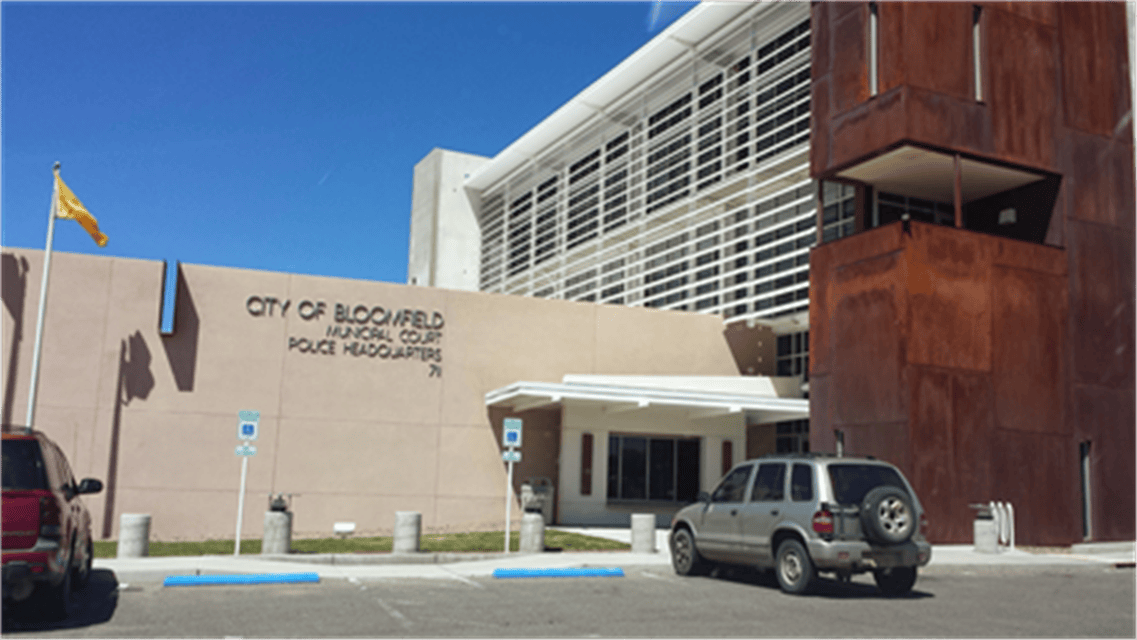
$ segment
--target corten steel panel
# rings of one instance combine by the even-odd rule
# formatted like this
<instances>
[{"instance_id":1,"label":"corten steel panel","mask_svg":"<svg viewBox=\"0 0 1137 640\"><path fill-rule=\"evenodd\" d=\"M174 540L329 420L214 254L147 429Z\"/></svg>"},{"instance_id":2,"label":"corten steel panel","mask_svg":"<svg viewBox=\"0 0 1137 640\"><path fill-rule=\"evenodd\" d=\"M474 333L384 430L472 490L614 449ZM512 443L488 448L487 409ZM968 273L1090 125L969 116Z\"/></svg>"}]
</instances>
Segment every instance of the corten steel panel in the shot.
<instances>
[{"instance_id":1,"label":"corten steel panel","mask_svg":"<svg viewBox=\"0 0 1137 640\"><path fill-rule=\"evenodd\" d=\"M994 264L1010 268L1029 269L1050 275L1064 275L1068 273L1068 253L1058 247L1009 239L1005 241L999 240L994 256Z\"/></svg>"},{"instance_id":2,"label":"corten steel panel","mask_svg":"<svg viewBox=\"0 0 1137 640\"><path fill-rule=\"evenodd\" d=\"M1067 544L1081 540L1078 458L1076 442L1068 436L1019 432L996 429L992 445L995 452L992 463L993 479L989 500L1012 502L1015 513L1016 540L1019 544L1042 545L1056 545Z\"/></svg>"},{"instance_id":3,"label":"corten steel panel","mask_svg":"<svg viewBox=\"0 0 1137 640\"><path fill-rule=\"evenodd\" d=\"M948 527L957 531L962 522L964 536L958 542L969 542L973 539L970 524L974 514L967 505L991 500L992 468L1000 454L993 448L994 419L994 393L990 376L985 374L973 375L953 372L951 377L952 385L950 397L954 448L951 453L956 474L955 496L947 512L951 521Z\"/></svg>"},{"instance_id":4,"label":"corten steel panel","mask_svg":"<svg viewBox=\"0 0 1137 640\"><path fill-rule=\"evenodd\" d=\"M1117 127L1129 109L1129 80L1126 62L1127 37L1125 4L1118 2L1080 2L1076 3L1059 3L1058 11L1059 19L1058 34L1061 50L1063 92L1062 99L1065 124L1085 132L1105 136L1113 135ZM1124 139L1133 140L1130 131Z\"/></svg>"},{"instance_id":5,"label":"corten steel panel","mask_svg":"<svg viewBox=\"0 0 1137 640\"><path fill-rule=\"evenodd\" d=\"M986 2L978 3L987 11L1000 11L1012 13L1024 18L1050 26L1057 26L1058 18L1057 5L1064 3L1057 2L1028 2L1015 1L1011 2Z\"/></svg>"},{"instance_id":6,"label":"corten steel panel","mask_svg":"<svg viewBox=\"0 0 1137 640\"><path fill-rule=\"evenodd\" d=\"M832 16L831 4L823 3L814 3L811 9L811 77L817 79L829 72L830 58L830 27ZM818 102L812 102L811 107L816 109ZM826 106L828 106L828 97L826 97Z\"/></svg>"},{"instance_id":7,"label":"corten steel panel","mask_svg":"<svg viewBox=\"0 0 1137 640\"><path fill-rule=\"evenodd\" d=\"M910 332L907 362L978 371L991 371L990 257L993 248L989 239L978 234L962 233L954 229L914 223L911 228L913 239L905 251L910 317Z\"/></svg>"},{"instance_id":8,"label":"corten steel panel","mask_svg":"<svg viewBox=\"0 0 1137 640\"><path fill-rule=\"evenodd\" d=\"M907 125L906 137L911 140L933 146L981 155L995 156L995 151L990 106L967 99L956 99L937 92L916 87L906 87Z\"/></svg>"},{"instance_id":9,"label":"corten steel panel","mask_svg":"<svg viewBox=\"0 0 1137 640\"><path fill-rule=\"evenodd\" d=\"M986 20L988 61L983 67L991 79L988 83L994 145L998 158L1051 171L1056 169L1055 136L1055 121L1058 105L1056 40L1055 29L1008 13L994 12Z\"/></svg>"},{"instance_id":10,"label":"corten steel panel","mask_svg":"<svg viewBox=\"0 0 1137 640\"><path fill-rule=\"evenodd\" d=\"M910 422L908 426L911 451L911 471L908 476L929 515L930 530L924 533L933 539L939 541L962 539L965 520L952 511L959 508L954 503L959 499L953 453L955 448L952 410L952 376L950 372L922 367L910 367L910 378L912 404Z\"/></svg>"},{"instance_id":11,"label":"corten steel panel","mask_svg":"<svg viewBox=\"0 0 1137 640\"><path fill-rule=\"evenodd\" d=\"M1133 540L1136 503L1134 462L1135 434L1134 389L1117 390L1078 384L1074 388L1072 418L1076 425L1075 443L1091 440L1090 454L1093 536L1096 540Z\"/></svg>"},{"instance_id":12,"label":"corten steel panel","mask_svg":"<svg viewBox=\"0 0 1137 640\"><path fill-rule=\"evenodd\" d=\"M883 151L904 141L908 134L907 97L908 87L897 87L843 114L832 116L828 143L830 157L825 165L826 169L841 167L866 158L876 152Z\"/></svg>"},{"instance_id":13,"label":"corten steel panel","mask_svg":"<svg viewBox=\"0 0 1137 640\"><path fill-rule=\"evenodd\" d=\"M815 376L811 373L809 398L810 408L810 428L809 438L811 451L831 452L835 451L835 439L832 431L834 422L832 409L830 401L832 397L831 389L832 381L831 375L827 374Z\"/></svg>"},{"instance_id":14,"label":"corten steel panel","mask_svg":"<svg viewBox=\"0 0 1137 640\"><path fill-rule=\"evenodd\" d=\"M1134 208L1135 204L1132 136L1124 140L1112 139L1065 129L1060 154L1061 168L1072 191L1072 206L1068 216L1081 220L1131 229L1134 225Z\"/></svg>"},{"instance_id":15,"label":"corten steel panel","mask_svg":"<svg viewBox=\"0 0 1137 640\"><path fill-rule=\"evenodd\" d=\"M831 332L840 325L832 320L836 301L831 295L832 272L839 265L847 265L899 250L901 246L901 225L889 225L869 232L844 238L840 242L823 245L811 251L810 266L811 279L810 284L810 378L828 373L831 369ZM826 277L815 277L814 274L830 274Z\"/></svg>"},{"instance_id":16,"label":"corten steel panel","mask_svg":"<svg viewBox=\"0 0 1137 640\"><path fill-rule=\"evenodd\" d=\"M828 288L832 266L832 260L836 257L833 251L818 251L815 246L810 252L809 321L811 347L809 351L809 373L811 381L816 377L828 374L831 369L830 351L831 311L828 302ZM814 277L820 273L825 273L826 277ZM813 390L811 383L811 395Z\"/></svg>"},{"instance_id":17,"label":"corten steel panel","mask_svg":"<svg viewBox=\"0 0 1137 640\"><path fill-rule=\"evenodd\" d=\"M830 91L830 76L821 77L814 75L811 90L810 149L810 167L811 175L817 175L829 166L830 159L829 155L830 129L829 113Z\"/></svg>"},{"instance_id":18,"label":"corten steel panel","mask_svg":"<svg viewBox=\"0 0 1137 640\"><path fill-rule=\"evenodd\" d=\"M1063 363L1066 351L1066 322L1067 312L1065 278L1059 275L1048 275L1029 270L995 267L991 278L992 290L991 302L994 321L994 375L996 420L1000 428L1029 432L1069 434L1070 429L1065 417L1065 377Z\"/></svg>"},{"instance_id":19,"label":"corten steel panel","mask_svg":"<svg viewBox=\"0 0 1137 640\"><path fill-rule=\"evenodd\" d=\"M1122 233L1113 228L1070 220L1068 224L1068 251L1070 255L1070 329L1073 365L1072 382L1090 384L1121 389L1134 387L1134 293L1132 273L1134 269L1134 241L1132 233Z\"/></svg>"},{"instance_id":20,"label":"corten steel panel","mask_svg":"<svg viewBox=\"0 0 1137 640\"><path fill-rule=\"evenodd\" d=\"M833 18L831 32L830 51L841 53L831 58L832 64L832 113L836 116L869 99L867 60L867 29L868 11L867 4L858 4L856 9L847 11L841 18Z\"/></svg>"},{"instance_id":21,"label":"corten steel panel","mask_svg":"<svg viewBox=\"0 0 1137 640\"><path fill-rule=\"evenodd\" d=\"M890 422L881 421L868 424L834 424L833 429L841 429L844 434L844 451L847 456L864 456L871 455L877 458L897 465L908 478L912 477L915 471L911 457L910 432L906 421ZM920 487L916 487L918 494Z\"/></svg>"},{"instance_id":22,"label":"corten steel panel","mask_svg":"<svg viewBox=\"0 0 1137 640\"><path fill-rule=\"evenodd\" d=\"M905 305L899 254L888 254L883 256L836 268L835 283L843 291L833 305L831 344L833 362L832 383L834 423L867 423L877 421L900 421L905 419L904 395L897 392L905 359Z\"/></svg>"},{"instance_id":23,"label":"corten steel panel","mask_svg":"<svg viewBox=\"0 0 1137 640\"><path fill-rule=\"evenodd\" d=\"M879 5L880 27L880 57L881 93L901 84L926 89L952 98L965 99L973 95L971 84L971 4L952 2L883 2Z\"/></svg>"}]
</instances>

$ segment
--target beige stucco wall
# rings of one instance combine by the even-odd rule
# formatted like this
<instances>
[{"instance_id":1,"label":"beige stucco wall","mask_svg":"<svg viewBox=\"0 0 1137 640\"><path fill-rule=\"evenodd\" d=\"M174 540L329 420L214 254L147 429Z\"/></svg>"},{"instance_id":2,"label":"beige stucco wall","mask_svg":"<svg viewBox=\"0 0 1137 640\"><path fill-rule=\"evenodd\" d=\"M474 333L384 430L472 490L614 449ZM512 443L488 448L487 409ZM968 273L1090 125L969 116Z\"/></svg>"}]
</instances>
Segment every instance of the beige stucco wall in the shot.
<instances>
[{"instance_id":1,"label":"beige stucco wall","mask_svg":"<svg viewBox=\"0 0 1137 640\"><path fill-rule=\"evenodd\" d=\"M108 490L88 498L98 537L115 536L120 513L150 513L153 539L190 539L233 536L241 461L234 453L238 410L259 410L262 432L250 465L242 536L259 537L268 493L292 493L296 536L328 534L334 521L355 521L360 533L391 530L396 509L421 511L426 529L500 528L506 474L483 394L517 380L557 382L566 374L733 375L737 373L719 318L705 315L465 292L373 282L183 264L174 336L159 335L162 263L56 252L53 259L36 424L64 447L78 475L103 478ZM43 252L6 248L3 257L4 423L20 426L24 423ZM352 326L335 320L335 304L417 310L442 323L429 348L438 349L436 361L348 355L343 337L328 338L330 328ZM303 353L296 344L300 340L335 340L334 354ZM728 429L741 456L745 434L740 423ZM383 338L359 341L403 346L397 330ZM603 480L605 455L596 455L598 483ZM606 436L597 433L597 446L606 446ZM719 467L705 460L705 472Z\"/></svg>"}]
</instances>

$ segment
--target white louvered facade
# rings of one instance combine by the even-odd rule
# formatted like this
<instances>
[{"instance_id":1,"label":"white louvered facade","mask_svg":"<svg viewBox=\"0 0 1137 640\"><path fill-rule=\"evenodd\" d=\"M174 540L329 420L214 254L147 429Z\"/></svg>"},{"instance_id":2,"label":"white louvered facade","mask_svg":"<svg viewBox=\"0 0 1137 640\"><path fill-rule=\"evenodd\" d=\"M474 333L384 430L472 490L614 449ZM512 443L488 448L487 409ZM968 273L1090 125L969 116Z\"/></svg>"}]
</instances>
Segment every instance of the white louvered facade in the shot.
<instances>
[{"instance_id":1,"label":"white louvered facade","mask_svg":"<svg viewBox=\"0 0 1137 640\"><path fill-rule=\"evenodd\" d=\"M475 207L481 232L477 288L488 292L711 313L733 320L797 316L802 329L807 322L809 249L817 240L816 185L809 179L810 33L808 2L703 4L694 9L492 160L463 183ZM826 235L834 237L852 232L852 189L826 185Z\"/></svg>"}]
</instances>

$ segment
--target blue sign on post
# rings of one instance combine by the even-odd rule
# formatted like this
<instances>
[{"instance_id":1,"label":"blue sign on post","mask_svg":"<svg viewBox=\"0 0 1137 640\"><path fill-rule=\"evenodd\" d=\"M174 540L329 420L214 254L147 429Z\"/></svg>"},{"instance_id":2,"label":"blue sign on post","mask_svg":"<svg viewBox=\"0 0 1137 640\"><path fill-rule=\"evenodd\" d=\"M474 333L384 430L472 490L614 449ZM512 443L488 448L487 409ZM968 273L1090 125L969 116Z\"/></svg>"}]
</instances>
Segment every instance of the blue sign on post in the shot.
<instances>
[{"instance_id":1,"label":"blue sign on post","mask_svg":"<svg viewBox=\"0 0 1137 640\"><path fill-rule=\"evenodd\" d=\"M257 439L259 430L259 411L239 411L238 438L240 440L248 441Z\"/></svg>"},{"instance_id":2,"label":"blue sign on post","mask_svg":"<svg viewBox=\"0 0 1137 640\"><path fill-rule=\"evenodd\" d=\"M514 447L520 447L522 442L522 420L518 418L505 418L503 422L503 446L511 448Z\"/></svg>"}]
</instances>

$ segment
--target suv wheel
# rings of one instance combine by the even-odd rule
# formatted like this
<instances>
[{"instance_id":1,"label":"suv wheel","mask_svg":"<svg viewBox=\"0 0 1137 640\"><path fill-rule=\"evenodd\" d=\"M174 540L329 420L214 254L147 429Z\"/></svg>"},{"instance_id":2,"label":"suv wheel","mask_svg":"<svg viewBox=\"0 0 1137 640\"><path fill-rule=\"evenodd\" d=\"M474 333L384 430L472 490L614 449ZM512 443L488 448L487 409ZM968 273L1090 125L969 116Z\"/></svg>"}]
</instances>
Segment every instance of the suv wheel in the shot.
<instances>
[{"instance_id":1,"label":"suv wheel","mask_svg":"<svg viewBox=\"0 0 1137 640\"><path fill-rule=\"evenodd\" d=\"M66 619L72 613L72 578L73 572L70 568L70 557L69 559L68 570L63 572L63 576L59 583L55 585L46 582L38 584L32 598L28 602L28 612L33 615L39 614L50 620L57 621Z\"/></svg>"},{"instance_id":2,"label":"suv wheel","mask_svg":"<svg viewBox=\"0 0 1137 640\"><path fill-rule=\"evenodd\" d=\"M677 574L687 576L704 574L709 569L706 561L701 557L696 548L692 534L688 529L680 528L673 533L671 541L672 563Z\"/></svg>"},{"instance_id":3,"label":"suv wheel","mask_svg":"<svg viewBox=\"0 0 1137 640\"><path fill-rule=\"evenodd\" d=\"M883 593L890 596L902 595L910 592L917 578L917 567L893 567L895 568L875 570L873 573L876 584Z\"/></svg>"},{"instance_id":4,"label":"suv wheel","mask_svg":"<svg viewBox=\"0 0 1137 640\"><path fill-rule=\"evenodd\" d=\"M815 574L814 566L808 553L802 544L794 539L787 539L778 547L775 573L780 586L783 591L790 594L801 594L806 592L812 584Z\"/></svg>"},{"instance_id":5,"label":"suv wheel","mask_svg":"<svg viewBox=\"0 0 1137 640\"><path fill-rule=\"evenodd\" d=\"M881 486L873 489L866 494L860 509L863 526L868 536L878 542L886 544L898 544L907 541L915 532L915 515L909 497L902 489L891 486Z\"/></svg>"}]
</instances>

